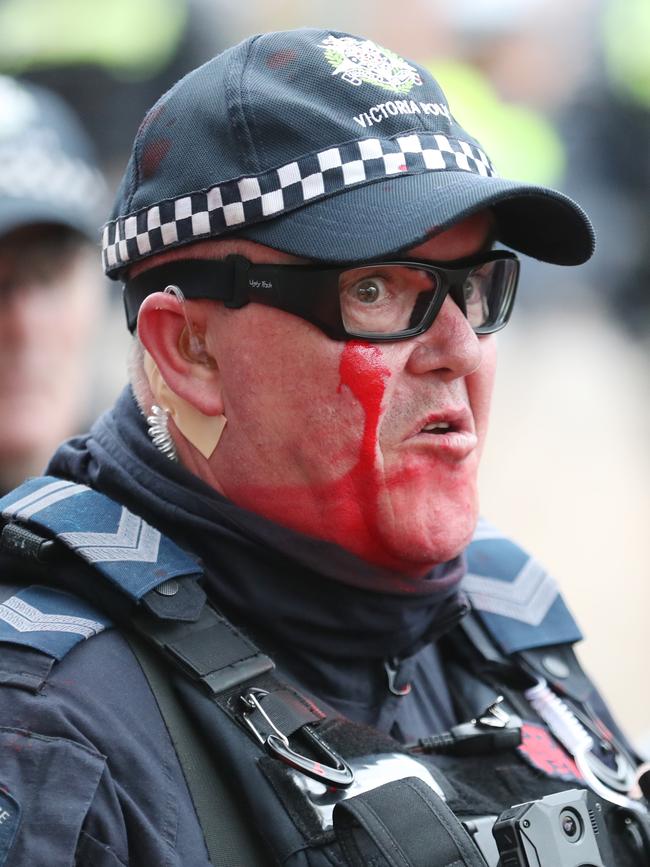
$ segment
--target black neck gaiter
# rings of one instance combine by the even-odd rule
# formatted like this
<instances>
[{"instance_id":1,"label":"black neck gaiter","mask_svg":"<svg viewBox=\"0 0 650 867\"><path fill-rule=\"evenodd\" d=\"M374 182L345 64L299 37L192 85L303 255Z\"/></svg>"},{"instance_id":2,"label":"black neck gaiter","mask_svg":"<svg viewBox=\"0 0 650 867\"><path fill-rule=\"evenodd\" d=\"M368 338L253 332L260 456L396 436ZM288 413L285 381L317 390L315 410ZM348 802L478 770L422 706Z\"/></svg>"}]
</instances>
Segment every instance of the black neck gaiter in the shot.
<instances>
[{"instance_id":1,"label":"black neck gaiter","mask_svg":"<svg viewBox=\"0 0 650 867\"><path fill-rule=\"evenodd\" d=\"M206 571L206 588L214 603L235 622L242 624L285 657L328 659L331 665L409 657L456 623L461 609L457 589L465 567L461 557L433 569L425 578L407 578L369 564L335 545L289 530L228 501L180 465L159 453L149 440L145 422L128 388L114 407L96 422L89 434L71 440L61 446L48 466L49 473L88 485L122 503L203 561Z\"/></svg>"}]
</instances>

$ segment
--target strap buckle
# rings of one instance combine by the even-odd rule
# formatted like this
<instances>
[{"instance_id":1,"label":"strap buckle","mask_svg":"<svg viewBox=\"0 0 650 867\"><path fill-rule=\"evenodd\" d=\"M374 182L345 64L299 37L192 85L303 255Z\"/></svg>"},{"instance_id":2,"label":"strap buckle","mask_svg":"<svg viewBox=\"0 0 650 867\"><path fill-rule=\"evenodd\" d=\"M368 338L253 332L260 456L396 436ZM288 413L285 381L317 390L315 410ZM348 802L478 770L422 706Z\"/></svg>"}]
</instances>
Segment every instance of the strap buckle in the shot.
<instances>
[{"instance_id":1,"label":"strap buckle","mask_svg":"<svg viewBox=\"0 0 650 867\"><path fill-rule=\"evenodd\" d=\"M240 697L242 719L257 741L271 756L280 760L289 766L311 778L336 788L348 788L354 781L354 773L348 764L336 753L328 747L308 725L303 725L299 731L307 738L317 754L321 754L325 761L310 758L295 751L290 745L288 737L279 729L264 709L260 700L269 693L265 690L253 688Z\"/></svg>"},{"instance_id":2,"label":"strap buckle","mask_svg":"<svg viewBox=\"0 0 650 867\"><path fill-rule=\"evenodd\" d=\"M231 298L224 300L224 306L227 308L238 309L244 306L250 302L250 298L247 274L248 275L249 263L244 257L236 255L231 255L226 257L225 264L232 268L232 274L231 281L233 289Z\"/></svg>"}]
</instances>

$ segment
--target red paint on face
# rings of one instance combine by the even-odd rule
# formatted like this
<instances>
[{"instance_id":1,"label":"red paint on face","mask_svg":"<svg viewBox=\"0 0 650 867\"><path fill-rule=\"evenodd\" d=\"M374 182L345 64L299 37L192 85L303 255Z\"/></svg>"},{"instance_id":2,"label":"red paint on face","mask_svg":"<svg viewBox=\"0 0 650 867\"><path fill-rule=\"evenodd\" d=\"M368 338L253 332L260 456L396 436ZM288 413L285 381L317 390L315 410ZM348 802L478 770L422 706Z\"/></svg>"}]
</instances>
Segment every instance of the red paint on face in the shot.
<instances>
[{"instance_id":1,"label":"red paint on face","mask_svg":"<svg viewBox=\"0 0 650 867\"><path fill-rule=\"evenodd\" d=\"M363 414L363 427L359 437L348 443L338 457L340 463L349 468L337 479L321 484L265 487L238 486L225 492L233 501L262 513L284 525L313 536L314 528L318 526L318 535L351 550L363 559L389 569L402 570L405 564L384 546L379 530L380 500L386 483L379 462L378 431L386 385L391 373L383 361L382 351L378 346L360 341L351 341L345 344L340 357L338 394L344 400L349 392ZM350 412L348 401L340 412Z\"/></svg>"},{"instance_id":2,"label":"red paint on face","mask_svg":"<svg viewBox=\"0 0 650 867\"><path fill-rule=\"evenodd\" d=\"M459 553L471 537L477 512L476 470L485 433L495 358L493 340L476 338L453 301L448 298L431 330L411 340L381 345L355 341L344 344L329 340L313 326L290 314L253 304L235 312L217 310L209 322L208 345L217 362L214 388L221 397L228 424L206 472L208 482L232 501L287 528L339 545L364 560L405 575L421 575ZM485 238L488 221L485 216L470 219L411 250L411 255L435 260L460 258L475 253ZM463 415L459 432L440 438L420 433L422 427L446 413ZM282 255L275 253L267 259L282 264Z\"/></svg>"},{"instance_id":3,"label":"red paint on face","mask_svg":"<svg viewBox=\"0 0 650 867\"><path fill-rule=\"evenodd\" d=\"M348 387L364 409L365 420L358 466L368 468L374 467L377 441L377 433L385 384L391 372L381 363L381 350L375 345L352 340L346 344L341 357L339 394L343 387Z\"/></svg>"},{"instance_id":4,"label":"red paint on face","mask_svg":"<svg viewBox=\"0 0 650 867\"><path fill-rule=\"evenodd\" d=\"M349 341L344 348L339 366L340 378L339 393L347 386L362 407L364 414L364 427L357 462L342 481L356 492L362 507L360 514L363 520L363 526L349 529L365 542L362 556L374 562L378 553L373 531L377 523L381 483L377 463L377 435L386 383L391 373L382 363L382 353L378 346L358 341Z\"/></svg>"}]
</instances>

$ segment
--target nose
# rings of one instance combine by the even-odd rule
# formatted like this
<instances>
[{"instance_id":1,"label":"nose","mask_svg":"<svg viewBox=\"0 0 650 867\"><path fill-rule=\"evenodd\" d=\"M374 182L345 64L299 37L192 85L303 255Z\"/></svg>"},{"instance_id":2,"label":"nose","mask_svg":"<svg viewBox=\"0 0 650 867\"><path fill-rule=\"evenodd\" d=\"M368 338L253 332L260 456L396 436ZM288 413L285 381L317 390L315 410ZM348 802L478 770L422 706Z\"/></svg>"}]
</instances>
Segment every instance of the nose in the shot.
<instances>
[{"instance_id":1,"label":"nose","mask_svg":"<svg viewBox=\"0 0 650 867\"><path fill-rule=\"evenodd\" d=\"M50 306L41 289L32 285L21 285L14 287L0 296L0 328L4 345L10 345L14 348L36 337L44 326L48 324L46 311Z\"/></svg>"},{"instance_id":2,"label":"nose","mask_svg":"<svg viewBox=\"0 0 650 867\"><path fill-rule=\"evenodd\" d=\"M470 375L479 367L482 359L480 340L471 327L466 317L451 297L447 296L435 320L427 331L412 339L413 347L407 365L409 372L420 374L434 371L448 381Z\"/></svg>"}]
</instances>

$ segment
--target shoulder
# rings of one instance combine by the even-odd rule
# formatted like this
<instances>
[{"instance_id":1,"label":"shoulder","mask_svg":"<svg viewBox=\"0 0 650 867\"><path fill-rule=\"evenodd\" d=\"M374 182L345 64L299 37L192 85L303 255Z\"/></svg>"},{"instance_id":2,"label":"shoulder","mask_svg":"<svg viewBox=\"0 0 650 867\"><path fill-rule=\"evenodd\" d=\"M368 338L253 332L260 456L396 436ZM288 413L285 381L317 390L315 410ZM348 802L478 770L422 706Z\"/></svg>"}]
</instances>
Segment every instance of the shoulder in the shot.
<instances>
[{"instance_id":1,"label":"shoulder","mask_svg":"<svg viewBox=\"0 0 650 867\"><path fill-rule=\"evenodd\" d=\"M195 559L125 506L86 486L60 478L32 479L0 500L3 557L0 561L0 580L9 585L0 596L0 725L14 745L6 754L1 781L22 816L12 850L11 865L57 863L102 864L124 863L178 865L207 863L203 838L176 753L148 683L127 642L105 612L126 623L140 604L154 610L180 607L201 607L205 596L194 581L202 574ZM156 596L155 587L173 578L187 579L174 596ZM68 768L77 767L76 787L69 785L56 757ZM50 858L41 858L39 846L50 847ZM38 757L38 767L30 766L29 756ZM80 754L93 770L75 757Z\"/></svg>"},{"instance_id":2,"label":"shoulder","mask_svg":"<svg viewBox=\"0 0 650 867\"><path fill-rule=\"evenodd\" d=\"M181 864L175 830L181 823L190 828L196 820L176 754L146 679L125 638L97 611L73 595L41 587L27 587L13 593L0 604L0 773L5 799L12 808L17 823L15 840L10 840L12 864L68 863L114 865L133 863ZM198 854L193 863L202 864L200 830L196 827L192 846ZM0 841L0 865L4 863Z\"/></svg>"},{"instance_id":3,"label":"shoulder","mask_svg":"<svg viewBox=\"0 0 650 867\"><path fill-rule=\"evenodd\" d=\"M608 731L608 741L618 740L630 757L634 752L590 677L584 671L574 651L574 645L582 640L583 635L563 597L558 583L543 564L511 538L484 519L480 519L473 539L466 551L467 571L461 586L468 598L472 611L465 628L466 636L488 657L495 661L494 650L508 658L517 660L540 681L551 685L557 694L568 699L596 720L598 731Z\"/></svg>"},{"instance_id":4,"label":"shoulder","mask_svg":"<svg viewBox=\"0 0 650 867\"><path fill-rule=\"evenodd\" d=\"M582 639L582 634L562 595L557 582L544 565L514 540L482 518L466 551L467 571L461 586L483 626L497 643L502 651L508 654L545 645L572 645Z\"/></svg>"}]
</instances>

